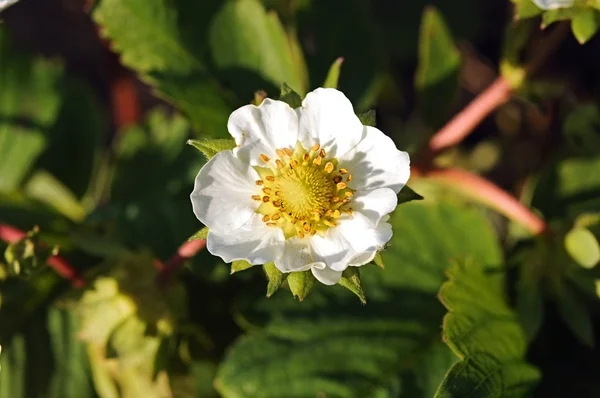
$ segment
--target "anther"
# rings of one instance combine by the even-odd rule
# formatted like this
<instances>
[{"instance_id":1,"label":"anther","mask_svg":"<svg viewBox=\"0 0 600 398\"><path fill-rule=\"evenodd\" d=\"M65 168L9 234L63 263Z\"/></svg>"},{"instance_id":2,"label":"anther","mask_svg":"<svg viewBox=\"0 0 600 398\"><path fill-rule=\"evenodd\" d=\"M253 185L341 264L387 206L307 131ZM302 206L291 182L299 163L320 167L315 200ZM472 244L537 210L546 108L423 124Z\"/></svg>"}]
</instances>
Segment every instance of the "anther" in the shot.
<instances>
[{"instance_id":1,"label":"anther","mask_svg":"<svg viewBox=\"0 0 600 398\"><path fill-rule=\"evenodd\" d=\"M350 199L348 198L345 199L341 202L345 204L350 202Z\"/></svg>"},{"instance_id":2,"label":"anther","mask_svg":"<svg viewBox=\"0 0 600 398\"><path fill-rule=\"evenodd\" d=\"M276 164L278 168L282 168L283 167L283 163L280 161L282 160L276 159Z\"/></svg>"},{"instance_id":3,"label":"anther","mask_svg":"<svg viewBox=\"0 0 600 398\"><path fill-rule=\"evenodd\" d=\"M340 198L338 196L334 196L333 198L332 196L331 202L335 203L340 201Z\"/></svg>"},{"instance_id":4,"label":"anther","mask_svg":"<svg viewBox=\"0 0 600 398\"><path fill-rule=\"evenodd\" d=\"M341 182L343 178L340 176L338 175L333 178L333 182L337 184L337 183Z\"/></svg>"},{"instance_id":5,"label":"anther","mask_svg":"<svg viewBox=\"0 0 600 398\"><path fill-rule=\"evenodd\" d=\"M262 219L263 222L267 222L271 219L270 215L265 215Z\"/></svg>"},{"instance_id":6,"label":"anther","mask_svg":"<svg viewBox=\"0 0 600 398\"><path fill-rule=\"evenodd\" d=\"M289 157L291 157L293 153L289 148L284 148L283 150L285 154Z\"/></svg>"},{"instance_id":7,"label":"anther","mask_svg":"<svg viewBox=\"0 0 600 398\"><path fill-rule=\"evenodd\" d=\"M306 152L303 156L303 160L304 162L308 162L310 159L310 155L307 153Z\"/></svg>"},{"instance_id":8,"label":"anther","mask_svg":"<svg viewBox=\"0 0 600 398\"><path fill-rule=\"evenodd\" d=\"M275 180L274 176L266 176L265 178L267 181L274 182Z\"/></svg>"},{"instance_id":9,"label":"anther","mask_svg":"<svg viewBox=\"0 0 600 398\"><path fill-rule=\"evenodd\" d=\"M296 160L292 160L290 164L290 168L292 168L292 169L296 167L297 167L298 163L298 161Z\"/></svg>"},{"instance_id":10,"label":"anther","mask_svg":"<svg viewBox=\"0 0 600 398\"><path fill-rule=\"evenodd\" d=\"M271 218L274 221L276 221L280 219L281 217L279 213L274 214Z\"/></svg>"},{"instance_id":11,"label":"anther","mask_svg":"<svg viewBox=\"0 0 600 398\"><path fill-rule=\"evenodd\" d=\"M340 182L336 184L337 189L340 190L345 189L347 186L347 184L343 182Z\"/></svg>"},{"instance_id":12,"label":"anther","mask_svg":"<svg viewBox=\"0 0 600 398\"><path fill-rule=\"evenodd\" d=\"M311 230L310 235L310 236L314 236L315 235L317 231L315 229Z\"/></svg>"},{"instance_id":13,"label":"anther","mask_svg":"<svg viewBox=\"0 0 600 398\"><path fill-rule=\"evenodd\" d=\"M351 191L346 191L345 194L346 197L350 197L354 195L355 194Z\"/></svg>"},{"instance_id":14,"label":"anther","mask_svg":"<svg viewBox=\"0 0 600 398\"><path fill-rule=\"evenodd\" d=\"M276 154L281 158L283 158L285 156L285 152L284 151L280 149L276 149Z\"/></svg>"},{"instance_id":15,"label":"anther","mask_svg":"<svg viewBox=\"0 0 600 398\"><path fill-rule=\"evenodd\" d=\"M343 175L348 173L348 169L342 168L338 171L341 172L339 173Z\"/></svg>"},{"instance_id":16,"label":"anther","mask_svg":"<svg viewBox=\"0 0 600 398\"><path fill-rule=\"evenodd\" d=\"M292 224L296 224L298 220L296 219L298 218L293 217L295 218L292 218L291 222Z\"/></svg>"},{"instance_id":17,"label":"anther","mask_svg":"<svg viewBox=\"0 0 600 398\"><path fill-rule=\"evenodd\" d=\"M252 199L258 201L260 201L262 199L260 195L252 195Z\"/></svg>"},{"instance_id":18,"label":"anther","mask_svg":"<svg viewBox=\"0 0 600 398\"><path fill-rule=\"evenodd\" d=\"M353 181L352 180L352 174L348 174L347 178L347 182Z\"/></svg>"},{"instance_id":19,"label":"anther","mask_svg":"<svg viewBox=\"0 0 600 398\"><path fill-rule=\"evenodd\" d=\"M277 201L273 201L273 205L276 207L280 207L281 205L281 201L279 200L275 200Z\"/></svg>"},{"instance_id":20,"label":"anther","mask_svg":"<svg viewBox=\"0 0 600 398\"><path fill-rule=\"evenodd\" d=\"M323 223L328 226L331 227L335 227L337 224L333 221L327 220L323 220Z\"/></svg>"},{"instance_id":21,"label":"anther","mask_svg":"<svg viewBox=\"0 0 600 398\"><path fill-rule=\"evenodd\" d=\"M270 159L269 157L263 154L260 154L261 161L262 159L264 162L268 162Z\"/></svg>"},{"instance_id":22,"label":"anther","mask_svg":"<svg viewBox=\"0 0 600 398\"><path fill-rule=\"evenodd\" d=\"M302 229L299 229L298 228L297 233L300 238L304 238L305 236L305 234L303 230Z\"/></svg>"},{"instance_id":23,"label":"anther","mask_svg":"<svg viewBox=\"0 0 600 398\"><path fill-rule=\"evenodd\" d=\"M266 225L272 227L276 227L277 225L277 223L271 222L267 222Z\"/></svg>"},{"instance_id":24,"label":"anther","mask_svg":"<svg viewBox=\"0 0 600 398\"><path fill-rule=\"evenodd\" d=\"M263 188L263 192L268 195L270 195L272 193L272 189L267 187L265 188Z\"/></svg>"},{"instance_id":25,"label":"anther","mask_svg":"<svg viewBox=\"0 0 600 398\"><path fill-rule=\"evenodd\" d=\"M332 217L335 218L339 218L341 215L340 211L338 210L334 210L336 211L333 211Z\"/></svg>"},{"instance_id":26,"label":"anther","mask_svg":"<svg viewBox=\"0 0 600 398\"><path fill-rule=\"evenodd\" d=\"M330 209L329 209L325 212L324 216L327 217L332 216L330 215L334 212Z\"/></svg>"},{"instance_id":27,"label":"anther","mask_svg":"<svg viewBox=\"0 0 600 398\"><path fill-rule=\"evenodd\" d=\"M353 212L352 208L348 208L346 211L347 213L351 215Z\"/></svg>"},{"instance_id":28,"label":"anther","mask_svg":"<svg viewBox=\"0 0 600 398\"><path fill-rule=\"evenodd\" d=\"M269 196L263 196L262 201L265 203L269 202L270 200Z\"/></svg>"},{"instance_id":29,"label":"anther","mask_svg":"<svg viewBox=\"0 0 600 398\"><path fill-rule=\"evenodd\" d=\"M324 170L327 173L331 173L333 171L334 167L332 163L330 162L329 162L325 165Z\"/></svg>"},{"instance_id":30,"label":"anther","mask_svg":"<svg viewBox=\"0 0 600 398\"><path fill-rule=\"evenodd\" d=\"M303 228L305 232L309 232L311 228L311 225L308 223L304 223Z\"/></svg>"},{"instance_id":31,"label":"anther","mask_svg":"<svg viewBox=\"0 0 600 398\"><path fill-rule=\"evenodd\" d=\"M310 150L315 152L319 150L320 148L320 144L316 144L311 148L312 149Z\"/></svg>"},{"instance_id":32,"label":"anther","mask_svg":"<svg viewBox=\"0 0 600 398\"><path fill-rule=\"evenodd\" d=\"M324 149L321 149L319 153L319 157L320 156L324 158L326 155L326 153Z\"/></svg>"},{"instance_id":33,"label":"anther","mask_svg":"<svg viewBox=\"0 0 600 398\"><path fill-rule=\"evenodd\" d=\"M313 164L318 165L316 166L320 166L322 162L323 158L320 156L319 156L313 160Z\"/></svg>"}]
</instances>

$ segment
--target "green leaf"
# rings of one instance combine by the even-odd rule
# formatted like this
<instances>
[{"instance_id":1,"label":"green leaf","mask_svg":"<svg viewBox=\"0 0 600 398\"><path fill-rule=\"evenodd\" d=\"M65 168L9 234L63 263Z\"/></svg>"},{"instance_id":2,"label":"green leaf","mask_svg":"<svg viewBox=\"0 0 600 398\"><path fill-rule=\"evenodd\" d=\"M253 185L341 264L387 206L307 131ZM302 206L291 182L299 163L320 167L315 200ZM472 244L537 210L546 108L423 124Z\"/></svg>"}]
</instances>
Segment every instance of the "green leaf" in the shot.
<instances>
[{"instance_id":1,"label":"green leaf","mask_svg":"<svg viewBox=\"0 0 600 398\"><path fill-rule=\"evenodd\" d=\"M251 331L232 345L220 366L215 384L218 390L225 398L244 396L281 397L313 397L319 394L338 397L400 396L399 390L412 398L431 397L448 369L455 360L440 341L439 331L444 309L435 296L445 278L444 271L453 259L469 257L495 268L502 263L501 252L493 230L483 215L468 207L450 203L412 202L398 208L390 219L394 233L388 249L383 254L387 269L367 265L360 268L361 285L369 294L368 304L363 305L347 291L317 284L302 303L283 293L268 300L261 300L242 295L237 303L240 322Z\"/></svg>"},{"instance_id":2,"label":"green leaf","mask_svg":"<svg viewBox=\"0 0 600 398\"><path fill-rule=\"evenodd\" d=\"M456 263L449 271L449 281L441 287L440 298L449 312L444 319L443 327L444 339L461 360L450 370L435 396L440 397L472 396L485 397L512 396L524 396L534 387L540 377L539 371L524 361L527 349L527 340L516 315L504 300L503 279L495 275L487 275L482 267L473 260L462 263Z\"/></svg>"},{"instance_id":3,"label":"green leaf","mask_svg":"<svg viewBox=\"0 0 600 398\"><path fill-rule=\"evenodd\" d=\"M48 141L47 133L57 118L61 102L60 86L63 76L63 69L61 65L21 53L13 46L4 26L0 26L0 88L0 155L0 192L11 192L17 188L33 167L35 162L45 149Z\"/></svg>"},{"instance_id":4,"label":"green leaf","mask_svg":"<svg viewBox=\"0 0 600 398\"><path fill-rule=\"evenodd\" d=\"M409 202L423 200L424 198L409 187L409 186L405 185L398 194L398 205Z\"/></svg>"},{"instance_id":5,"label":"green leaf","mask_svg":"<svg viewBox=\"0 0 600 398\"><path fill-rule=\"evenodd\" d=\"M341 68L344 58L338 57L331 66L328 73L324 83L322 87L329 88L333 88L337 89L338 85Z\"/></svg>"},{"instance_id":6,"label":"green leaf","mask_svg":"<svg viewBox=\"0 0 600 398\"><path fill-rule=\"evenodd\" d=\"M226 150L230 150L236 147L235 141L231 139L206 139L204 140L188 140L187 143L191 145L200 151L204 154L207 160L210 160L215 155L220 152Z\"/></svg>"},{"instance_id":7,"label":"green leaf","mask_svg":"<svg viewBox=\"0 0 600 398\"><path fill-rule=\"evenodd\" d=\"M296 61L283 26L275 13L267 13L259 0L238 0L236 1L226 1L211 21L209 31L209 40L214 63L227 83L238 90L242 98L249 97L257 88L274 89L285 82L302 94L306 92L305 79L298 71L295 65ZM270 87L249 86L249 82L255 82L257 77L261 79Z\"/></svg>"},{"instance_id":8,"label":"green leaf","mask_svg":"<svg viewBox=\"0 0 600 398\"><path fill-rule=\"evenodd\" d=\"M563 131L569 150L575 154L586 156L593 156L596 152L596 148L600 147L600 109L594 104L586 104L577 107L568 114L563 126Z\"/></svg>"},{"instance_id":9,"label":"green leaf","mask_svg":"<svg viewBox=\"0 0 600 398\"><path fill-rule=\"evenodd\" d=\"M542 325L544 317L544 299L539 280L529 280L522 277L518 284L516 309L522 326L529 341L533 341L537 335ZM527 263L521 267L527 267Z\"/></svg>"},{"instance_id":10,"label":"green leaf","mask_svg":"<svg viewBox=\"0 0 600 398\"><path fill-rule=\"evenodd\" d=\"M267 293L267 297L271 297L279 288L288 275L289 274L284 274L277 268L273 262L269 262L271 263L264 264L263 267L268 280Z\"/></svg>"},{"instance_id":11,"label":"green leaf","mask_svg":"<svg viewBox=\"0 0 600 398\"><path fill-rule=\"evenodd\" d=\"M205 45L207 39L204 24L200 22L210 14L209 9L213 6L207 2L176 2L168 0L104 0L95 7L93 18L101 27L103 36L110 39L115 50L120 53L123 64L139 73L141 78L156 89L161 96L173 103L189 116L195 129L199 130L204 136L225 137L227 120L237 101L234 96L223 90L216 78L208 72L204 56L207 49L202 47L198 43Z\"/></svg>"},{"instance_id":12,"label":"green leaf","mask_svg":"<svg viewBox=\"0 0 600 398\"><path fill-rule=\"evenodd\" d=\"M94 397L95 393L91 378L89 364L85 347L77 338L77 319L69 312L51 308L48 313L40 312L27 326L22 333L14 337L7 345L3 345L0 357L0 396L14 398L38 397L59 398L81 398Z\"/></svg>"},{"instance_id":13,"label":"green leaf","mask_svg":"<svg viewBox=\"0 0 600 398\"><path fill-rule=\"evenodd\" d=\"M38 170L27 183L24 188L25 193L30 197L48 205L73 221L78 222L82 222L88 213L79 202L73 193L52 175L44 170Z\"/></svg>"},{"instance_id":14,"label":"green leaf","mask_svg":"<svg viewBox=\"0 0 600 398\"><path fill-rule=\"evenodd\" d=\"M244 260L237 260L232 262L231 269L231 274L245 270L250 268L254 266L254 265Z\"/></svg>"},{"instance_id":15,"label":"green leaf","mask_svg":"<svg viewBox=\"0 0 600 398\"><path fill-rule=\"evenodd\" d=\"M287 281L290 289L294 297L298 297L299 301L303 301L306 297L314 285L316 280L311 271L304 271L302 272L292 272L288 274Z\"/></svg>"},{"instance_id":16,"label":"green leaf","mask_svg":"<svg viewBox=\"0 0 600 398\"><path fill-rule=\"evenodd\" d=\"M564 244L567 251L572 258L582 267L590 269L597 265L600 261L600 245L597 239L589 229L581 227L576 227L567 233Z\"/></svg>"},{"instance_id":17,"label":"green leaf","mask_svg":"<svg viewBox=\"0 0 600 398\"><path fill-rule=\"evenodd\" d=\"M448 104L452 103L458 91L458 75L461 61L460 54L455 45L450 32L440 13L434 7L427 7L423 14L419 39L419 54L418 65L415 78L415 84L419 94L419 99L422 113L425 120L438 124L444 122L446 117L444 113L448 111Z\"/></svg>"},{"instance_id":18,"label":"green leaf","mask_svg":"<svg viewBox=\"0 0 600 398\"><path fill-rule=\"evenodd\" d=\"M600 26L600 14L597 10L593 9L584 9L573 17L571 25L572 30L575 37L581 45L586 42L595 34Z\"/></svg>"},{"instance_id":19,"label":"green leaf","mask_svg":"<svg viewBox=\"0 0 600 398\"><path fill-rule=\"evenodd\" d=\"M338 284L349 290L353 293L360 299L361 303L366 304L366 298L361 285L360 279L360 275L358 267L348 267L343 273L341 278Z\"/></svg>"},{"instance_id":20,"label":"green leaf","mask_svg":"<svg viewBox=\"0 0 600 398\"><path fill-rule=\"evenodd\" d=\"M294 109L298 108L302 106L302 97L286 84L284 82L280 89L280 96L279 100L287 103L290 107Z\"/></svg>"},{"instance_id":21,"label":"green leaf","mask_svg":"<svg viewBox=\"0 0 600 398\"><path fill-rule=\"evenodd\" d=\"M374 110L370 110L358 115L359 120L360 120L363 125L368 126L375 127L376 125L376 111Z\"/></svg>"},{"instance_id":22,"label":"green leaf","mask_svg":"<svg viewBox=\"0 0 600 398\"><path fill-rule=\"evenodd\" d=\"M585 303L576 296L575 292L566 287L561 293L558 299L558 307L562 318L565 322L567 326L572 332L576 338L584 344L591 348L594 348L594 333L591 315L586 308Z\"/></svg>"},{"instance_id":23,"label":"green leaf","mask_svg":"<svg viewBox=\"0 0 600 398\"><path fill-rule=\"evenodd\" d=\"M188 240L188 241L199 240L205 240L207 239L209 230L208 227L203 227L203 228L199 230L191 236Z\"/></svg>"}]
</instances>

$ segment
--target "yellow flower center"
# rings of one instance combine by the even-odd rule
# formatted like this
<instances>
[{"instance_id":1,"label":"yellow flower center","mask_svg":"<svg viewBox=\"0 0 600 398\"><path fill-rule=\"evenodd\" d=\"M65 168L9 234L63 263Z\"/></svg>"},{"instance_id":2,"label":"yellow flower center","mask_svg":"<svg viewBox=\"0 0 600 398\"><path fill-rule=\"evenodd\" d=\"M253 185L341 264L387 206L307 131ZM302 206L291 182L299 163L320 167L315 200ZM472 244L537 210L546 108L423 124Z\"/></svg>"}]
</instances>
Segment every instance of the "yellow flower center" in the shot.
<instances>
[{"instance_id":1,"label":"yellow flower center","mask_svg":"<svg viewBox=\"0 0 600 398\"><path fill-rule=\"evenodd\" d=\"M255 167L262 179L255 181L260 190L259 194L253 195L252 199L263 202L256 211L263 215L263 221L269 226L282 228L286 239L296 235L302 238L316 234L324 235L328 228L337 226L336 219L340 218L344 213L351 214L352 210L349 204L355 191L346 185L353 179L346 169L337 169L338 159L326 157L326 152L317 144L307 151L298 141L293 151L288 148L277 149L273 160L265 154L260 154L267 167Z\"/></svg>"}]
</instances>

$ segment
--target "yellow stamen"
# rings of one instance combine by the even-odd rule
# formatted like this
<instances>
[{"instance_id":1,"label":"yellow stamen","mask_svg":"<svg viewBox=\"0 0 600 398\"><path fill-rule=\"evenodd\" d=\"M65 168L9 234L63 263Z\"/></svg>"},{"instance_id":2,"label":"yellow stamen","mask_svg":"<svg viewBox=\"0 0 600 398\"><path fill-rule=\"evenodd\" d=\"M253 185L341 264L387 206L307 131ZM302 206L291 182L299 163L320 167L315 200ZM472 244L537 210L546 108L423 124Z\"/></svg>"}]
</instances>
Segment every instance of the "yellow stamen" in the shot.
<instances>
[{"instance_id":1,"label":"yellow stamen","mask_svg":"<svg viewBox=\"0 0 600 398\"><path fill-rule=\"evenodd\" d=\"M260 195L252 195L252 199L258 201L260 201L262 199Z\"/></svg>"},{"instance_id":2,"label":"yellow stamen","mask_svg":"<svg viewBox=\"0 0 600 398\"><path fill-rule=\"evenodd\" d=\"M320 166L322 162L323 158L320 156L319 156L313 160L313 164L318 165L316 166Z\"/></svg>"},{"instance_id":3,"label":"yellow stamen","mask_svg":"<svg viewBox=\"0 0 600 398\"><path fill-rule=\"evenodd\" d=\"M270 182L274 182L275 180L274 176L266 176L265 179Z\"/></svg>"},{"instance_id":4,"label":"yellow stamen","mask_svg":"<svg viewBox=\"0 0 600 398\"><path fill-rule=\"evenodd\" d=\"M315 152L319 150L320 148L320 144L315 144L311 149L311 151Z\"/></svg>"},{"instance_id":5,"label":"yellow stamen","mask_svg":"<svg viewBox=\"0 0 600 398\"><path fill-rule=\"evenodd\" d=\"M268 188L263 188L263 191L264 193L269 195L270 193L271 195L272 189L267 187Z\"/></svg>"},{"instance_id":6,"label":"yellow stamen","mask_svg":"<svg viewBox=\"0 0 600 398\"><path fill-rule=\"evenodd\" d=\"M283 163L280 161L282 160L276 159L276 164L278 168L282 168L283 167Z\"/></svg>"},{"instance_id":7,"label":"yellow stamen","mask_svg":"<svg viewBox=\"0 0 600 398\"><path fill-rule=\"evenodd\" d=\"M262 159L264 162L268 162L270 159L269 157L264 154L260 154L261 161Z\"/></svg>"},{"instance_id":8,"label":"yellow stamen","mask_svg":"<svg viewBox=\"0 0 600 398\"><path fill-rule=\"evenodd\" d=\"M354 195L355 194L351 191L346 191L345 194L345 196L350 197Z\"/></svg>"},{"instance_id":9,"label":"yellow stamen","mask_svg":"<svg viewBox=\"0 0 600 398\"><path fill-rule=\"evenodd\" d=\"M266 225L272 227L276 227L277 225L277 223L271 222L267 222Z\"/></svg>"},{"instance_id":10,"label":"yellow stamen","mask_svg":"<svg viewBox=\"0 0 600 398\"><path fill-rule=\"evenodd\" d=\"M348 174L347 178L347 182L353 181L352 180L352 174Z\"/></svg>"},{"instance_id":11,"label":"yellow stamen","mask_svg":"<svg viewBox=\"0 0 600 398\"><path fill-rule=\"evenodd\" d=\"M264 196L262 199L263 202L266 203L270 201L270 200L269 196Z\"/></svg>"},{"instance_id":12,"label":"yellow stamen","mask_svg":"<svg viewBox=\"0 0 600 398\"><path fill-rule=\"evenodd\" d=\"M333 171L334 167L332 163L330 162L329 162L325 165L324 170L327 173L331 173Z\"/></svg>"},{"instance_id":13,"label":"yellow stamen","mask_svg":"<svg viewBox=\"0 0 600 398\"><path fill-rule=\"evenodd\" d=\"M274 221L276 221L280 219L281 217L279 213L275 213L277 214L273 215L271 219Z\"/></svg>"},{"instance_id":14,"label":"yellow stamen","mask_svg":"<svg viewBox=\"0 0 600 398\"><path fill-rule=\"evenodd\" d=\"M262 180L256 180L256 185L263 185L264 183L264 181Z\"/></svg>"},{"instance_id":15,"label":"yellow stamen","mask_svg":"<svg viewBox=\"0 0 600 398\"><path fill-rule=\"evenodd\" d=\"M319 153L319 156L323 157L324 159L326 155L326 153L324 149L323 149L321 149Z\"/></svg>"},{"instance_id":16,"label":"yellow stamen","mask_svg":"<svg viewBox=\"0 0 600 398\"><path fill-rule=\"evenodd\" d=\"M339 173L343 175L348 173L348 170L344 168L341 168L339 171Z\"/></svg>"},{"instance_id":17,"label":"yellow stamen","mask_svg":"<svg viewBox=\"0 0 600 398\"><path fill-rule=\"evenodd\" d=\"M297 233L300 238L304 238L305 236L305 234L303 230L302 229L299 229L298 228Z\"/></svg>"},{"instance_id":18,"label":"yellow stamen","mask_svg":"<svg viewBox=\"0 0 600 398\"><path fill-rule=\"evenodd\" d=\"M284 148L283 150L285 154L289 157L291 157L293 153L289 148Z\"/></svg>"},{"instance_id":19,"label":"yellow stamen","mask_svg":"<svg viewBox=\"0 0 600 398\"><path fill-rule=\"evenodd\" d=\"M336 184L342 181L343 178L340 176L338 175L333 178L334 183L336 183Z\"/></svg>"},{"instance_id":20,"label":"yellow stamen","mask_svg":"<svg viewBox=\"0 0 600 398\"><path fill-rule=\"evenodd\" d=\"M345 189L347 186L347 184L343 182L340 182L336 184L337 189L340 190Z\"/></svg>"},{"instance_id":21,"label":"yellow stamen","mask_svg":"<svg viewBox=\"0 0 600 398\"><path fill-rule=\"evenodd\" d=\"M270 216L269 215L265 215L262 219L263 222L268 222L270 220Z\"/></svg>"},{"instance_id":22,"label":"yellow stamen","mask_svg":"<svg viewBox=\"0 0 600 398\"><path fill-rule=\"evenodd\" d=\"M338 210L334 210L336 211L333 211L332 217L335 218L339 218L341 215L340 211Z\"/></svg>"},{"instance_id":23,"label":"yellow stamen","mask_svg":"<svg viewBox=\"0 0 600 398\"><path fill-rule=\"evenodd\" d=\"M276 152L279 157L282 158L285 156L285 152L284 151L280 149L276 149Z\"/></svg>"}]
</instances>

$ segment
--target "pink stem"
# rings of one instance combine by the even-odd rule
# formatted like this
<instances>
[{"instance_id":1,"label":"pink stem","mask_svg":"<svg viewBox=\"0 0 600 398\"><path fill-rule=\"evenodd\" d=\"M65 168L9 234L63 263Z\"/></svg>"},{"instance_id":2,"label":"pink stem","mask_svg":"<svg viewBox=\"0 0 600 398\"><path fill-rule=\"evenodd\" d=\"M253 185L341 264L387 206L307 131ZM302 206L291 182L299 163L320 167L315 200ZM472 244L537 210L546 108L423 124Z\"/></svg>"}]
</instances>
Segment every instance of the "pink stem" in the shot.
<instances>
[{"instance_id":1,"label":"pink stem","mask_svg":"<svg viewBox=\"0 0 600 398\"><path fill-rule=\"evenodd\" d=\"M206 246L206 240L192 240L184 243L180 246L176 254L168 260L168 261L165 265L161 267L157 278L157 282L162 285L166 284L169 281L172 274L179 269L185 260L194 256Z\"/></svg>"}]
</instances>

